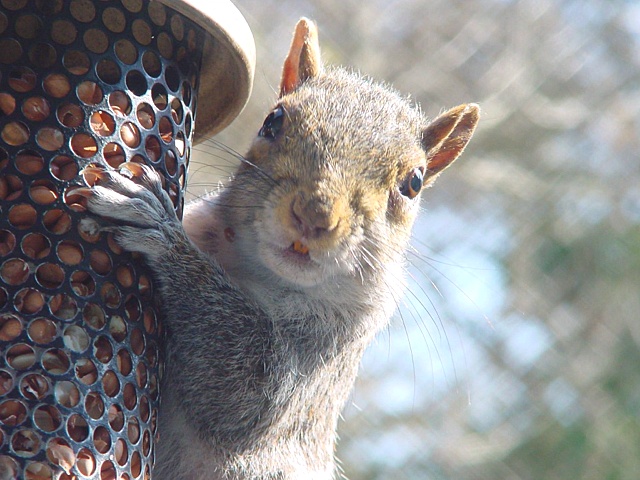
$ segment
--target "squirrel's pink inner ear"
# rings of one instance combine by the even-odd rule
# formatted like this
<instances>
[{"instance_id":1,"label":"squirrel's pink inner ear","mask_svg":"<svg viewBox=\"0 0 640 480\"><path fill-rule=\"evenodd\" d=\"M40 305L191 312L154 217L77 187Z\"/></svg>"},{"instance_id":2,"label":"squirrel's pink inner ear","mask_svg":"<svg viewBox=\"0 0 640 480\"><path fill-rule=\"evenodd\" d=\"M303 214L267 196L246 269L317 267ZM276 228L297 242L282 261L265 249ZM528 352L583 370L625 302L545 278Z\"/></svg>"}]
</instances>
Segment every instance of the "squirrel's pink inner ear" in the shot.
<instances>
[{"instance_id":1,"label":"squirrel's pink inner ear","mask_svg":"<svg viewBox=\"0 0 640 480\"><path fill-rule=\"evenodd\" d=\"M438 175L458 158L465 148L472 136L479 120L480 112L479 106L475 104L464 104L453 108L440 115L425 128L422 135L422 144L427 156L427 174L432 182Z\"/></svg>"},{"instance_id":2,"label":"squirrel's pink inner ear","mask_svg":"<svg viewBox=\"0 0 640 480\"><path fill-rule=\"evenodd\" d=\"M308 79L319 75L323 69L320 48L318 40L318 32L315 23L303 17L296 26L293 38L288 55L284 63L280 89L280 95L281 97L295 90Z\"/></svg>"}]
</instances>

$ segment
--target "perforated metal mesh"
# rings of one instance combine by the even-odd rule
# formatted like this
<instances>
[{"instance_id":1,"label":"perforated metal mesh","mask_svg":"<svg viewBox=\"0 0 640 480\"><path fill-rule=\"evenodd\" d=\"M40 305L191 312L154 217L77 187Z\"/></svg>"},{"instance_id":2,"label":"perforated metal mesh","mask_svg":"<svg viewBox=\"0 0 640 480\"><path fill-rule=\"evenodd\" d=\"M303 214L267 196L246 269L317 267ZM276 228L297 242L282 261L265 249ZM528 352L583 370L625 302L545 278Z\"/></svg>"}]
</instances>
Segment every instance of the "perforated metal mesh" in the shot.
<instances>
[{"instance_id":1,"label":"perforated metal mesh","mask_svg":"<svg viewBox=\"0 0 640 480\"><path fill-rule=\"evenodd\" d=\"M109 1L71 0L0 0L0 470L4 478L47 479L95 478L100 480L148 478L154 459L153 441L156 429L158 390L161 372L158 345L161 327L152 303L153 284L139 260L122 252L109 236L98 234L93 223L87 221L82 196L74 192L87 184L80 172L90 163L117 167L126 162L147 163L165 175L165 187L180 215L194 122L196 82L202 33L183 17L159 4L133 0Z\"/></svg>"}]
</instances>

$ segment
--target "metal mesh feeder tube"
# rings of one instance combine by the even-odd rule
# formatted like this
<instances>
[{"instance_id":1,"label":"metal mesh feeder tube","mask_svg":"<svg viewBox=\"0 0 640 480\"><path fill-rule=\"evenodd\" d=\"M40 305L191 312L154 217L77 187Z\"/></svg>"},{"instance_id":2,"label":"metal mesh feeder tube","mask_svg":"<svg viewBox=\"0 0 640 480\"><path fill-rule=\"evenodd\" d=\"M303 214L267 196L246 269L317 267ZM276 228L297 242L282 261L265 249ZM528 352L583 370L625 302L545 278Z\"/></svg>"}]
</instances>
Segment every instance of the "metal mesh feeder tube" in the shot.
<instances>
[{"instance_id":1,"label":"metal mesh feeder tube","mask_svg":"<svg viewBox=\"0 0 640 480\"><path fill-rule=\"evenodd\" d=\"M203 53L209 64L218 56L226 69L218 70L220 91L204 109L208 122L202 130L215 133L237 114L248 97L253 73L251 55L224 39L231 34L219 24L198 25L177 10L172 2L75 0L0 0L0 473L2 478L31 479L148 479L152 471L162 369L160 313L154 308L152 279L139 258L122 251L109 235L98 233L95 222L87 216L83 197L75 191L92 183L91 175L81 174L88 165L119 169L128 162L149 164L160 173L177 213L181 215L194 127ZM225 90L225 73L241 80L234 90Z\"/></svg>"}]
</instances>

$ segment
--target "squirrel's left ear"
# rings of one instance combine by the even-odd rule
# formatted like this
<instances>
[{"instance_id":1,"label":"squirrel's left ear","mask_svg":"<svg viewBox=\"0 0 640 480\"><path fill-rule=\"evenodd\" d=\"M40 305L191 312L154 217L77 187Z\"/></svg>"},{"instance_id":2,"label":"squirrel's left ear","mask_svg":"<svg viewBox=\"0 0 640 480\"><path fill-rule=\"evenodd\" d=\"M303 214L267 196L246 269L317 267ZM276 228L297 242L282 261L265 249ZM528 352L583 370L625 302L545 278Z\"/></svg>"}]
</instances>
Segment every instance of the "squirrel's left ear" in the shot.
<instances>
[{"instance_id":1,"label":"squirrel's left ear","mask_svg":"<svg viewBox=\"0 0 640 480\"><path fill-rule=\"evenodd\" d=\"M422 145L427 157L427 168L426 175L428 183L432 183L439 174L456 160L463 151L473 134L480 117L480 107L476 104L464 104L453 108L440 115L430 123L422 132Z\"/></svg>"},{"instance_id":2,"label":"squirrel's left ear","mask_svg":"<svg viewBox=\"0 0 640 480\"><path fill-rule=\"evenodd\" d=\"M322 73L323 69L318 38L317 28L314 22L306 18L303 18L297 23L289 52L284 64L280 88L280 97L281 97L295 90L308 79L316 76Z\"/></svg>"}]
</instances>

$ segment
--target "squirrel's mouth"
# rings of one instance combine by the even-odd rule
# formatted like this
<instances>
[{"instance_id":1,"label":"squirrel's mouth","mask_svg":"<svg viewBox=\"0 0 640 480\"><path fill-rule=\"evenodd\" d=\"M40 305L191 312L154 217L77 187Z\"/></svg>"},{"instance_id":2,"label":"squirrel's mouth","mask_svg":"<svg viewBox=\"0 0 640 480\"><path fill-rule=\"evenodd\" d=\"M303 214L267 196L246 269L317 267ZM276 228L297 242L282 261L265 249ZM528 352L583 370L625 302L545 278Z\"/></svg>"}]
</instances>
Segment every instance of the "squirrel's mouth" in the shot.
<instances>
[{"instance_id":1,"label":"squirrel's mouth","mask_svg":"<svg viewBox=\"0 0 640 480\"><path fill-rule=\"evenodd\" d=\"M284 251L285 256L290 260L300 265L304 265L312 261L309 254L309 247L305 244L298 240L296 240L287 248Z\"/></svg>"},{"instance_id":2,"label":"squirrel's mouth","mask_svg":"<svg viewBox=\"0 0 640 480\"><path fill-rule=\"evenodd\" d=\"M309 247L298 240L295 240L291 245L288 250L289 250L298 254L308 256L309 254Z\"/></svg>"},{"instance_id":3,"label":"squirrel's mouth","mask_svg":"<svg viewBox=\"0 0 640 480\"><path fill-rule=\"evenodd\" d=\"M314 258L316 251L299 239L286 244L270 243L264 243L264 248L260 254L263 264L275 274L285 280L295 285L302 287L312 287L317 285L326 279L324 274L325 268Z\"/></svg>"}]
</instances>

